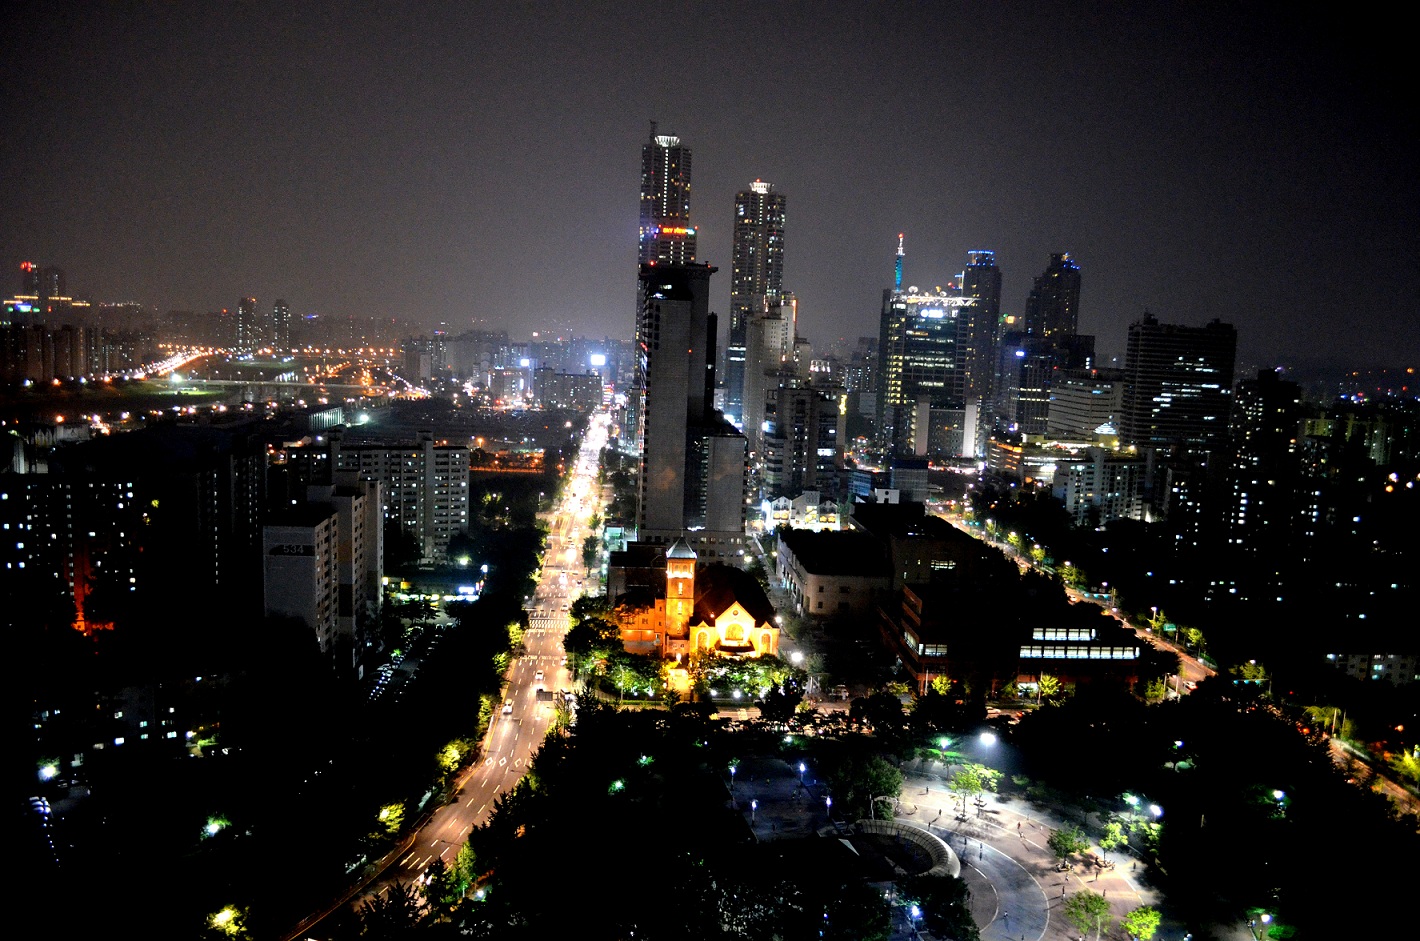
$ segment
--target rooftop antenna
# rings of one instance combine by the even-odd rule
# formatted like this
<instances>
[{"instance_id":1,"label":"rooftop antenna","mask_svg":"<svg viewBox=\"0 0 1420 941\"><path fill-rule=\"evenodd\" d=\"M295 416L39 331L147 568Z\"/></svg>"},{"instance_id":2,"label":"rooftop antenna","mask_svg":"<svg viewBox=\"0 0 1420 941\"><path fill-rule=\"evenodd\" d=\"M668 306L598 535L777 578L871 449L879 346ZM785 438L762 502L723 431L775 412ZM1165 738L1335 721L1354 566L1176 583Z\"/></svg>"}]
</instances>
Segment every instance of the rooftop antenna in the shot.
<instances>
[{"instance_id":1,"label":"rooftop antenna","mask_svg":"<svg viewBox=\"0 0 1420 941\"><path fill-rule=\"evenodd\" d=\"M897 249L895 267L895 292L901 292L902 283L904 251L904 233L899 233L899 241Z\"/></svg>"}]
</instances>

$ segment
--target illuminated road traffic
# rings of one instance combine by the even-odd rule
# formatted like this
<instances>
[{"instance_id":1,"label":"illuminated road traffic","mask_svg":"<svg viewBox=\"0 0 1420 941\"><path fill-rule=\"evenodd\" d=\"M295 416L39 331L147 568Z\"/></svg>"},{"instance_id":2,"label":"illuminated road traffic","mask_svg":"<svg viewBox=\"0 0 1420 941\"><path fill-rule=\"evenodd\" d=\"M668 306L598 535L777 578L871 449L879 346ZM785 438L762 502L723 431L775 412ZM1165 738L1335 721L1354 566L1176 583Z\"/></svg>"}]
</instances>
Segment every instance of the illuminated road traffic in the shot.
<instances>
[{"instance_id":1,"label":"illuminated road traffic","mask_svg":"<svg viewBox=\"0 0 1420 941\"><path fill-rule=\"evenodd\" d=\"M607 441L609 418L605 412L594 413L575 464L549 519L549 530L539 584L528 604L529 628L525 633L523 651L510 666L503 698L512 708L499 704L484 739L478 762L461 777L454 801L436 810L396 854L387 857L379 874L338 906L314 918L287 937L326 937L315 929L327 915L358 898L384 893L392 882L415 884L436 858L451 866L472 828L483 823L499 795L507 792L518 782L546 735L558 707L556 700L572 686L561 644L568 625L567 610L572 600L581 594L586 570L582 563L582 542L589 533L587 522L602 510L602 495L597 480L600 453Z\"/></svg>"}]
</instances>

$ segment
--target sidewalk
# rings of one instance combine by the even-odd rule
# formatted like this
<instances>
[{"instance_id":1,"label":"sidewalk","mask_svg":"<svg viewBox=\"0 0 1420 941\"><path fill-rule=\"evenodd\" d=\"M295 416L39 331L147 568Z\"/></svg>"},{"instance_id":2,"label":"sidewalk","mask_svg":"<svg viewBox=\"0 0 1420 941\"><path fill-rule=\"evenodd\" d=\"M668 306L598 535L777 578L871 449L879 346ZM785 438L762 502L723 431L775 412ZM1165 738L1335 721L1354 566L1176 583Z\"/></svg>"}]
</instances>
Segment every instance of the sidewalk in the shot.
<instances>
[{"instance_id":1,"label":"sidewalk","mask_svg":"<svg viewBox=\"0 0 1420 941\"><path fill-rule=\"evenodd\" d=\"M972 910L984 941L1076 941L1080 933L1064 919L1061 910L1068 895L1087 888L1108 898L1115 923L1130 910L1147 903L1166 913L1156 938L1181 939L1186 931L1169 919L1161 895L1147 883L1147 871L1126 853L1114 854L1115 868L1102 871L1077 863L1073 873L1056 872L1058 861L1045 843L1051 831L1065 822L1048 811L1014 798L988 796L982 808L968 804L967 820L959 820L960 798L950 794L939 780L920 775L905 774L899 819L921 825L945 839L963 862L962 876L972 891Z\"/></svg>"}]
</instances>

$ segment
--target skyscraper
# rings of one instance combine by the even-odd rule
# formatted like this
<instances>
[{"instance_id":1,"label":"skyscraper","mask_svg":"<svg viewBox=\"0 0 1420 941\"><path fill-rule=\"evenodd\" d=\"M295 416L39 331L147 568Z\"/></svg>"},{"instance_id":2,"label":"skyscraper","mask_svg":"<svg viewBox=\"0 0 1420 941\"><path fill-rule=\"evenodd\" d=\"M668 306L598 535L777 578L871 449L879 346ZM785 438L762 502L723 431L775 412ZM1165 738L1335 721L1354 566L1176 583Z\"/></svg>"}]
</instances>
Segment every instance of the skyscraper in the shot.
<instances>
[{"instance_id":1,"label":"skyscraper","mask_svg":"<svg viewBox=\"0 0 1420 941\"><path fill-rule=\"evenodd\" d=\"M1271 370L1260 370L1255 378L1238 382L1230 425L1233 446L1227 526L1228 543L1247 553L1277 557L1299 537L1298 523L1303 517L1297 494L1301 465L1299 458L1303 412L1300 386Z\"/></svg>"},{"instance_id":2,"label":"skyscraper","mask_svg":"<svg viewBox=\"0 0 1420 941\"><path fill-rule=\"evenodd\" d=\"M778 386L777 373L788 364L792 372L792 359L797 338L797 300L791 293L780 297L770 309L750 317L745 326L745 348L743 378L742 427L753 448L758 450L762 440L762 428L769 391Z\"/></svg>"},{"instance_id":3,"label":"skyscraper","mask_svg":"<svg viewBox=\"0 0 1420 941\"><path fill-rule=\"evenodd\" d=\"M291 349L291 315L290 308L286 301L278 298L273 307L271 322L271 334L270 341L273 348L279 351Z\"/></svg>"},{"instance_id":4,"label":"skyscraper","mask_svg":"<svg viewBox=\"0 0 1420 941\"><path fill-rule=\"evenodd\" d=\"M977 250L968 252L968 261L960 277L962 297L975 302L961 309L958 328L957 365L960 372L964 403L976 404L981 409L992 400L997 362L996 351L1001 330L1000 315L1001 274L992 251ZM975 433L973 456L982 452L990 422L981 421Z\"/></svg>"},{"instance_id":5,"label":"skyscraper","mask_svg":"<svg viewBox=\"0 0 1420 941\"><path fill-rule=\"evenodd\" d=\"M1026 303L1024 330L1029 336L1037 337L1058 345L1063 337L1072 336L1077 333L1081 278L1080 269L1068 253L1051 254L1050 264L1035 281Z\"/></svg>"},{"instance_id":6,"label":"skyscraper","mask_svg":"<svg viewBox=\"0 0 1420 941\"><path fill-rule=\"evenodd\" d=\"M743 398L748 319L773 306L782 292L785 213L786 197L773 191L773 185L756 179L749 189L736 194L732 257L733 264L731 290L729 335L726 355L726 412L743 424Z\"/></svg>"},{"instance_id":7,"label":"skyscraper","mask_svg":"<svg viewBox=\"0 0 1420 941\"><path fill-rule=\"evenodd\" d=\"M1127 341L1121 435L1124 443L1138 447L1174 448L1184 452L1200 453L1220 449L1227 444L1237 339L1235 328L1216 319L1202 327L1162 324L1149 314L1130 326Z\"/></svg>"},{"instance_id":8,"label":"skyscraper","mask_svg":"<svg viewBox=\"0 0 1420 941\"><path fill-rule=\"evenodd\" d=\"M251 352L261 348L265 337L261 318L258 312L256 299L251 297L240 299L237 310L235 341L235 348L240 352Z\"/></svg>"},{"instance_id":9,"label":"skyscraper","mask_svg":"<svg viewBox=\"0 0 1420 941\"><path fill-rule=\"evenodd\" d=\"M883 289L878 355L877 435L881 446L897 454L927 454L932 426L950 424L957 428L958 443L954 449L960 452L974 446L960 440L960 430L966 421L965 384L958 351L964 309L976 306L976 300L943 290L921 291L913 285L902 289L903 237L899 237L893 289ZM969 410L973 442L976 410L974 404Z\"/></svg>"},{"instance_id":10,"label":"skyscraper","mask_svg":"<svg viewBox=\"0 0 1420 941\"><path fill-rule=\"evenodd\" d=\"M747 447L745 438L713 408L717 319L709 310L709 280L716 269L704 264L671 265L648 262L640 266L637 330L640 472L638 484L638 539L667 546L683 536L702 557L737 556L743 553Z\"/></svg>"},{"instance_id":11,"label":"skyscraper","mask_svg":"<svg viewBox=\"0 0 1420 941\"><path fill-rule=\"evenodd\" d=\"M683 265L694 262L696 255L696 233L690 222L692 152L676 136L658 135L656 123L652 121L649 141L643 145L640 193L639 264L649 263Z\"/></svg>"}]
</instances>

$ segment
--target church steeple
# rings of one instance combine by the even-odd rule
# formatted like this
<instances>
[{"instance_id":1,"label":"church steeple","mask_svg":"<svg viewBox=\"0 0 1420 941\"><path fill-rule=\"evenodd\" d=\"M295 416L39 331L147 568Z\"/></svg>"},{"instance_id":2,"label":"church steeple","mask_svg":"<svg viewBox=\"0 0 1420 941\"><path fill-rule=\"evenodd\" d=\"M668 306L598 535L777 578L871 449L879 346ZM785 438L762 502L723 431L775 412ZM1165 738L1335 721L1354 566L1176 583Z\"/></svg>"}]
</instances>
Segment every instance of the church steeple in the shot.
<instances>
[{"instance_id":1,"label":"church steeple","mask_svg":"<svg viewBox=\"0 0 1420 941\"><path fill-rule=\"evenodd\" d=\"M694 610L695 588L695 571L697 555L682 538L678 538L667 550L666 559L667 585L666 590L666 638L686 638L688 634L688 624Z\"/></svg>"}]
</instances>

